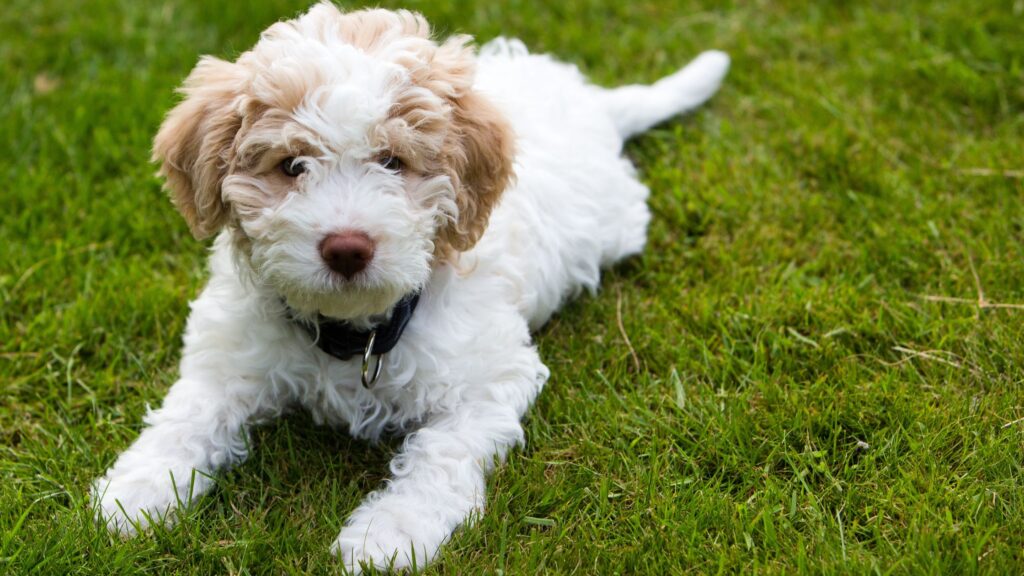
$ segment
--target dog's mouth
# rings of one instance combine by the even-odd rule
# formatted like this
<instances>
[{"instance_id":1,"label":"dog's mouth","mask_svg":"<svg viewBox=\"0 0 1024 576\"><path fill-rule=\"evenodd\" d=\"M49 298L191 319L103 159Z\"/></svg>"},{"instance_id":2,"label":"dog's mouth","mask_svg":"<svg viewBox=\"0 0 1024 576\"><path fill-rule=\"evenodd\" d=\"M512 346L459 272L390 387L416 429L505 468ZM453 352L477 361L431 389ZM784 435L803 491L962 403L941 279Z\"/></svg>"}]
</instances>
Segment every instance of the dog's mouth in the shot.
<instances>
[{"instance_id":1,"label":"dog's mouth","mask_svg":"<svg viewBox=\"0 0 1024 576\"><path fill-rule=\"evenodd\" d=\"M277 290L284 302L297 316L312 318L320 316L337 320L358 322L362 320L386 314L406 295L414 291L391 286L378 286L368 287L359 282L343 278L336 274L331 274L329 286L322 290L296 289Z\"/></svg>"}]
</instances>

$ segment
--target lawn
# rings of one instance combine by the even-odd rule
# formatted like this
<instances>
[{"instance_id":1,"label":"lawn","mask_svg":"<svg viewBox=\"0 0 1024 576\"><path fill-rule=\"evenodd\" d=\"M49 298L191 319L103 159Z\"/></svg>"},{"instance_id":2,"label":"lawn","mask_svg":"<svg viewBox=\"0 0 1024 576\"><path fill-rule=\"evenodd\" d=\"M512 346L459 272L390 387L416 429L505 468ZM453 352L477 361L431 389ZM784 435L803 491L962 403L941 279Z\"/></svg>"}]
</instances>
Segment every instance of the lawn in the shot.
<instances>
[{"instance_id":1,"label":"lawn","mask_svg":"<svg viewBox=\"0 0 1024 576\"><path fill-rule=\"evenodd\" d=\"M647 253L607 273L601 293L574 301L537 336L552 379L526 421L528 444L491 478L489 508L474 527L458 531L431 574L1023 573L1024 553L1024 2L741 2L622 0L409 0L443 32L472 32L482 41L504 33L577 64L600 84L652 81L712 46L730 52L734 66L720 94L698 113L660 126L626 148L652 190L654 216ZM363 495L382 483L397 442L375 447L312 424L302 413L255 431L253 458L227 475L177 528L121 543L92 522L87 487L136 436L147 404L157 404L174 380L187 304L204 283L206 246L193 240L161 191L148 157L150 141L179 84L201 53L232 57L256 42L260 29L307 6L287 0L251 2L92 0L77 2L14 0L0 15L0 525L0 574L276 574L338 571L326 548Z\"/></svg>"}]
</instances>

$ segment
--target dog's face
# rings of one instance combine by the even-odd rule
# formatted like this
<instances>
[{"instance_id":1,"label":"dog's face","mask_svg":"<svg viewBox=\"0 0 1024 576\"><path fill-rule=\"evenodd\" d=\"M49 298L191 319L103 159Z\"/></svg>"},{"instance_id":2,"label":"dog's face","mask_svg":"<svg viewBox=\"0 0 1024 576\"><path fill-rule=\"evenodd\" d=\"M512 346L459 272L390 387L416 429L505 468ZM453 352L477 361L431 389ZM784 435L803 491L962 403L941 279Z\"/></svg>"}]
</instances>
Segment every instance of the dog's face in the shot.
<instances>
[{"instance_id":1,"label":"dog's face","mask_svg":"<svg viewBox=\"0 0 1024 576\"><path fill-rule=\"evenodd\" d=\"M435 262L473 246L484 230L489 214L511 176L514 139L507 121L472 88L474 61L467 37L454 37L439 45L431 40L427 23L416 13L375 10L342 14L334 5L322 2L296 20L275 24L264 32L259 43L232 63L205 56L181 89L186 98L170 112L155 139L154 152L173 199L197 237L209 236L227 225L256 282L272 288L300 313L349 318L384 312L400 298L424 285Z\"/></svg>"}]
</instances>

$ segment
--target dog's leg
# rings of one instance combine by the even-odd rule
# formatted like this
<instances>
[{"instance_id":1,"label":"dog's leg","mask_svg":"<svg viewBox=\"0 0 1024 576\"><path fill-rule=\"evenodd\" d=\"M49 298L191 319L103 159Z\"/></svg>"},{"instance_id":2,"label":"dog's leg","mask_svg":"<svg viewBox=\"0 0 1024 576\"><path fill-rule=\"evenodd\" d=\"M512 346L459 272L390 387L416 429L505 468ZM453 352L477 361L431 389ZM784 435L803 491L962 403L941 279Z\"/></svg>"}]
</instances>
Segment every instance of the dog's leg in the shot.
<instances>
[{"instance_id":1,"label":"dog's leg","mask_svg":"<svg viewBox=\"0 0 1024 576\"><path fill-rule=\"evenodd\" d=\"M352 513L331 549L356 574L361 570L360 563L392 568L421 567L431 561L454 530L484 508L485 496L485 476L512 446L522 442L523 434L520 418L541 388L548 374L533 348L523 347L504 356L502 363L518 374L504 382L496 382L469 395L471 399L450 411L432 416L424 426L406 440L402 451L391 464L393 478L386 488L371 495Z\"/></svg>"},{"instance_id":2,"label":"dog's leg","mask_svg":"<svg viewBox=\"0 0 1024 576\"><path fill-rule=\"evenodd\" d=\"M147 427L93 488L93 505L111 531L125 535L135 534L136 526L143 529L152 522L173 523L175 509L190 504L192 500L207 491L213 482L210 476L216 470L244 459L248 447L243 428L260 406L261 383L244 380L224 381L193 379L182 379L171 388L161 408L150 412L145 419Z\"/></svg>"},{"instance_id":3,"label":"dog's leg","mask_svg":"<svg viewBox=\"0 0 1024 576\"><path fill-rule=\"evenodd\" d=\"M463 406L458 412L437 417L408 439L401 454L391 464L394 477L387 488L371 495L352 513L331 549L352 570L358 572L360 562L383 568L423 567L432 560L441 546L455 529L474 513L482 510L485 502L485 474L493 468L494 459L502 457L509 447L521 441L522 431L518 414L499 405L472 404Z\"/></svg>"},{"instance_id":4,"label":"dog's leg","mask_svg":"<svg viewBox=\"0 0 1024 576\"><path fill-rule=\"evenodd\" d=\"M247 452L246 424L278 414L288 402L289 386L275 386L266 378L269 371L284 365L283 357L292 352L279 343L288 341L281 331L285 329L254 311L262 308L236 296L239 292L230 276L217 274L215 269L214 279L193 305L186 333L179 380L171 387L160 409L151 411L144 419L146 426L135 441L93 486L92 505L111 531L129 535L153 522L173 522L175 510L207 491L212 484L211 473L244 459Z\"/></svg>"}]
</instances>

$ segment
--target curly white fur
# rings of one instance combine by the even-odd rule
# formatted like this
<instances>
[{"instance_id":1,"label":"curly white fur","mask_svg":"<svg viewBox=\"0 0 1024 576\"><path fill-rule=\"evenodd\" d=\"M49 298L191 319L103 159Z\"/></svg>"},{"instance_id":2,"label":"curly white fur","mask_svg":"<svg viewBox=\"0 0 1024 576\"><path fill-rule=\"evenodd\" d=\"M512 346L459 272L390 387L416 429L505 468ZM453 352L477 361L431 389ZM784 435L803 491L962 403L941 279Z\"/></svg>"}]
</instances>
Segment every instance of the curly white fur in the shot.
<instances>
[{"instance_id":1,"label":"curly white fur","mask_svg":"<svg viewBox=\"0 0 1024 576\"><path fill-rule=\"evenodd\" d=\"M247 100L231 98L232 113L288 83L303 90L301 102L284 115L261 107L258 120L246 115L230 141L232 163L208 209L223 201L226 214L210 259L211 280L191 307L178 379L159 408L148 413L142 433L94 487L94 503L110 530L130 535L156 521L173 521L174 511L210 489L212 474L247 457L247 429L299 404L318 422L347 428L352 435L375 440L385 433L411 432L391 466L392 480L353 511L331 549L356 573L363 564L399 567L429 562L454 530L484 506L485 475L524 435L519 421L549 377L529 337L572 295L598 287L600 269L643 249L648 218L647 190L621 152L624 139L705 101L715 92L729 65L724 53L706 52L678 73L655 84L607 90L590 85L575 67L529 52L516 40L499 39L481 48L472 89L494 104L515 131L514 183L504 193L478 243L455 258L441 258L434 245L440 229L458 217L452 177L426 168L400 175L369 160L381 149L376 139L399 94L427 100L448 97L412 84L407 59L419 46L397 35L372 54L323 33L325 23L341 15L331 4L320 4L296 21L277 25L237 65L248 63ZM340 361L323 354L287 316L285 303L302 314L322 314L370 326L407 292L422 291L421 302L398 346L384 357L383 377L369 391L360 385L360 360ZM329 273L315 247L326 232L355 226L373 236L378 246L370 267L350 282ZM269 175L282 154L305 159L309 170L294 185ZM425 150L439 144L420 132L410 141ZM297 68L316 71L316 82L295 78ZM189 95L210 87L209 77L200 75ZM181 207L192 220L203 219L201 200L194 209ZM440 119L447 121L447 105L434 103ZM199 170L205 147L194 165L174 168Z\"/></svg>"}]
</instances>

